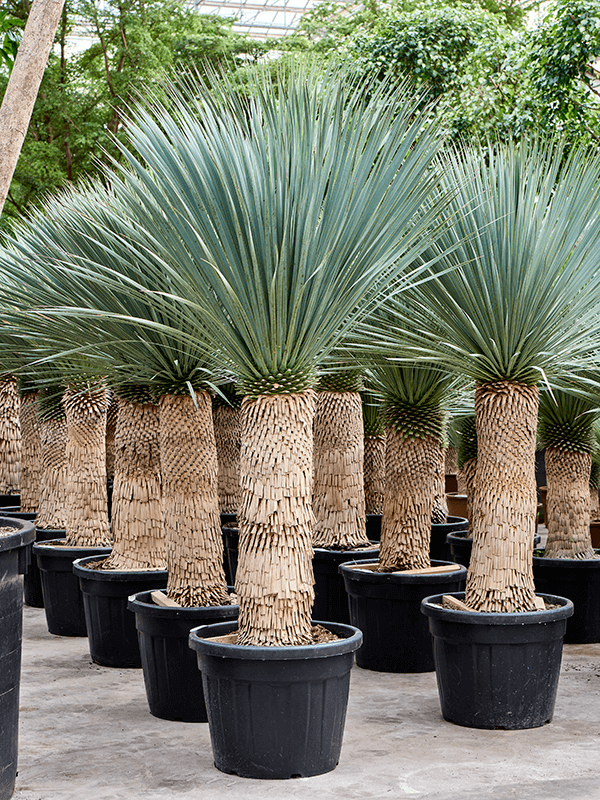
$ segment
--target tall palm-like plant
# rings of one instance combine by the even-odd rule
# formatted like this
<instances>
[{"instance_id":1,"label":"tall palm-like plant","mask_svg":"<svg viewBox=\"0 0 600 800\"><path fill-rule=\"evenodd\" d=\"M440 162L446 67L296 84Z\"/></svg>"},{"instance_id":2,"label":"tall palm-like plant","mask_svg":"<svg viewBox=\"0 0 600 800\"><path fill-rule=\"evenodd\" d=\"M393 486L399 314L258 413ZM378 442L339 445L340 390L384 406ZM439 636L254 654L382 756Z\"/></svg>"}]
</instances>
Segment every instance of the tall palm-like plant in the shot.
<instances>
[{"instance_id":1,"label":"tall palm-like plant","mask_svg":"<svg viewBox=\"0 0 600 800\"><path fill-rule=\"evenodd\" d=\"M541 391L538 426L539 445L545 449L545 458L547 485L547 497L546 502L548 535L544 556L552 558L594 558L590 532L590 484L592 461L592 452L595 446L594 423L598 415L597 402L563 391Z\"/></svg>"},{"instance_id":2,"label":"tall palm-like plant","mask_svg":"<svg viewBox=\"0 0 600 800\"><path fill-rule=\"evenodd\" d=\"M475 403L478 457L471 524L474 542L465 601L476 611L515 611L535 608L531 555L536 516L534 464L539 385L544 379L564 380L592 359L600 341L600 320L597 313L597 299L600 288L600 158L576 147L570 151L557 144L537 141L449 153L444 160L446 188L458 189L447 228L436 246L447 251L440 264L461 266L411 290L409 303L393 306L399 322L395 328L376 332L367 330L370 342L375 335L388 349L409 344L409 356L465 375L477 381ZM460 246L449 255L452 243Z\"/></svg>"}]
</instances>

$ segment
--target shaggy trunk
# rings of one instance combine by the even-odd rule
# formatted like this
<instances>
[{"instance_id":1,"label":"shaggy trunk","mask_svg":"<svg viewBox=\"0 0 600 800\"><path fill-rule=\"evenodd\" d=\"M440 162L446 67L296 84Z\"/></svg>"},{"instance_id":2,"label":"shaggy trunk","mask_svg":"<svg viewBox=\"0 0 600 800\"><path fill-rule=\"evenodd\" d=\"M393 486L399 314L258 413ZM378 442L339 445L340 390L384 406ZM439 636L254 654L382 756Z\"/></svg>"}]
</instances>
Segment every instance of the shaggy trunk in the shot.
<instances>
[{"instance_id":1,"label":"shaggy trunk","mask_svg":"<svg viewBox=\"0 0 600 800\"><path fill-rule=\"evenodd\" d=\"M477 464L477 479L474 487L471 524L473 543L466 593L466 602L473 610L493 612L512 612L533 610L535 593L532 569L532 556L537 506L535 476L535 451L539 393L537 387L504 381L477 386L475 400L478 451Z\"/></svg>"},{"instance_id":2,"label":"shaggy trunk","mask_svg":"<svg viewBox=\"0 0 600 800\"><path fill-rule=\"evenodd\" d=\"M472 458L464 462L462 471L464 478L464 493L467 497L467 518L470 522L472 518L473 508L473 499L475 487L475 483L477 468L477 458Z\"/></svg>"},{"instance_id":3,"label":"shaggy trunk","mask_svg":"<svg viewBox=\"0 0 600 800\"><path fill-rule=\"evenodd\" d=\"M67 521L66 528L68 545L82 547L110 546L111 542L107 506L106 467L106 417L109 400L109 390L103 385L97 384L86 388L79 386L67 389L63 396L67 427Z\"/></svg>"},{"instance_id":4,"label":"shaggy trunk","mask_svg":"<svg viewBox=\"0 0 600 800\"><path fill-rule=\"evenodd\" d=\"M106 432L106 471L108 479L113 479L115 471L115 443L118 415L118 400L114 397L110 403L107 413Z\"/></svg>"},{"instance_id":5,"label":"shaggy trunk","mask_svg":"<svg viewBox=\"0 0 600 800\"><path fill-rule=\"evenodd\" d=\"M467 480L463 465L463 469L459 469L457 476L457 493L459 494L468 495Z\"/></svg>"},{"instance_id":6,"label":"shaggy trunk","mask_svg":"<svg viewBox=\"0 0 600 800\"><path fill-rule=\"evenodd\" d=\"M21 440L21 470L20 493L20 507L22 512L34 513L38 511L40 494L41 474L41 447L40 426L37 409L38 392L24 392L21 399L20 414Z\"/></svg>"},{"instance_id":7,"label":"shaggy trunk","mask_svg":"<svg viewBox=\"0 0 600 800\"><path fill-rule=\"evenodd\" d=\"M366 532L366 517L363 470L364 466L364 442L361 398L359 392L344 392L318 391L314 427L314 488L313 507L315 518L313 541L315 547L345 550L370 545Z\"/></svg>"},{"instance_id":8,"label":"shaggy trunk","mask_svg":"<svg viewBox=\"0 0 600 800\"><path fill-rule=\"evenodd\" d=\"M591 467L591 454L551 447L547 447L545 453L547 485L547 496L546 503L548 536L544 556L551 558L571 558L586 559L595 557L590 534L590 493L589 486Z\"/></svg>"},{"instance_id":9,"label":"shaggy trunk","mask_svg":"<svg viewBox=\"0 0 600 800\"><path fill-rule=\"evenodd\" d=\"M426 567L430 566L429 555L433 501L436 482L436 469L439 462L440 446L436 437L408 438L390 426L386 433L386 492L383 510L379 564L379 570L383 572Z\"/></svg>"},{"instance_id":10,"label":"shaggy trunk","mask_svg":"<svg viewBox=\"0 0 600 800\"><path fill-rule=\"evenodd\" d=\"M438 455L436 463L434 481L435 479L434 494L432 512L432 522L438 524L442 524L446 522L448 514L445 489L445 456L443 448L439 445L438 450Z\"/></svg>"},{"instance_id":11,"label":"shaggy trunk","mask_svg":"<svg viewBox=\"0 0 600 800\"><path fill-rule=\"evenodd\" d=\"M449 445L446 449L444 458L445 462L444 466L445 474L452 475L457 475L459 471L458 464L458 453L456 448Z\"/></svg>"},{"instance_id":12,"label":"shaggy trunk","mask_svg":"<svg viewBox=\"0 0 600 800\"><path fill-rule=\"evenodd\" d=\"M166 569L166 554L164 528L161 506L161 485L159 447L159 411L157 405L150 403L138 403L119 398L115 444L115 466L111 528L113 537L113 551L103 567L118 570Z\"/></svg>"},{"instance_id":13,"label":"shaggy trunk","mask_svg":"<svg viewBox=\"0 0 600 800\"><path fill-rule=\"evenodd\" d=\"M241 414L239 408L220 404L213 408L213 419L218 461L218 487L219 507L221 513L236 514L240 503L240 459L241 437Z\"/></svg>"},{"instance_id":14,"label":"shaggy trunk","mask_svg":"<svg viewBox=\"0 0 600 800\"><path fill-rule=\"evenodd\" d=\"M382 514L383 508L385 488L385 436L364 436L364 479L365 509L367 514Z\"/></svg>"},{"instance_id":15,"label":"shaggy trunk","mask_svg":"<svg viewBox=\"0 0 600 800\"><path fill-rule=\"evenodd\" d=\"M39 509L36 519L36 526L41 529L66 529L67 507L67 458L66 454L67 434L66 421L63 414L40 419L39 427L40 433L41 457Z\"/></svg>"},{"instance_id":16,"label":"shaggy trunk","mask_svg":"<svg viewBox=\"0 0 600 800\"><path fill-rule=\"evenodd\" d=\"M240 547L236 586L240 607L238 643L256 645L301 645L311 643L311 611L314 598L312 560L313 551L311 537L313 525L312 499L313 435L312 427L315 403L314 391L309 390L298 394L262 395L255 399L245 398L242 403L241 502L239 511Z\"/></svg>"},{"instance_id":17,"label":"shaggy trunk","mask_svg":"<svg viewBox=\"0 0 600 800\"><path fill-rule=\"evenodd\" d=\"M162 510L165 527L167 568L169 573L167 592L169 597L184 607L225 605L229 602L223 566L223 547L220 523L217 488L218 482L218 467L212 415L211 397L207 391L196 391L194 400L191 396L163 395L160 399L160 423L159 428L160 460L163 483Z\"/></svg>"},{"instance_id":18,"label":"shaggy trunk","mask_svg":"<svg viewBox=\"0 0 600 800\"><path fill-rule=\"evenodd\" d=\"M599 500L598 487L590 487L590 519L595 521L598 517L600 510L600 504Z\"/></svg>"},{"instance_id":19,"label":"shaggy trunk","mask_svg":"<svg viewBox=\"0 0 600 800\"><path fill-rule=\"evenodd\" d=\"M0 494L18 494L20 486L21 448L21 438L19 414L20 400L16 380L0 380Z\"/></svg>"}]
</instances>

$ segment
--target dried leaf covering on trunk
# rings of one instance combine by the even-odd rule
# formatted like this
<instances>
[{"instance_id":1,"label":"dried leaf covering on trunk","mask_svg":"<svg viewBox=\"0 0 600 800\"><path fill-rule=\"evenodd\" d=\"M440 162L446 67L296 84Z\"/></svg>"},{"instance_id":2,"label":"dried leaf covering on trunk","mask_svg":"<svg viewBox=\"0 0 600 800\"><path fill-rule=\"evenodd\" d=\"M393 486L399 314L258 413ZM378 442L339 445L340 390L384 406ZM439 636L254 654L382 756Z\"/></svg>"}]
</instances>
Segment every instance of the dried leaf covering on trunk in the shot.
<instances>
[{"instance_id":1,"label":"dried leaf covering on trunk","mask_svg":"<svg viewBox=\"0 0 600 800\"><path fill-rule=\"evenodd\" d=\"M41 529L66 529L67 507L67 486L68 476L66 451L67 437L67 429L65 416L49 416L40 419L41 469L39 507L36 519L36 526Z\"/></svg>"},{"instance_id":2,"label":"dried leaf covering on trunk","mask_svg":"<svg viewBox=\"0 0 600 800\"><path fill-rule=\"evenodd\" d=\"M364 436L364 478L365 508L367 514L382 514L385 491L385 436Z\"/></svg>"},{"instance_id":3,"label":"dried leaf covering on trunk","mask_svg":"<svg viewBox=\"0 0 600 800\"><path fill-rule=\"evenodd\" d=\"M445 474L451 475L455 475L459 473L458 462L458 453L456 448L452 446L447 446L445 453Z\"/></svg>"},{"instance_id":4,"label":"dried leaf covering on trunk","mask_svg":"<svg viewBox=\"0 0 600 800\"><path fill-rule=\"evenodd\" d=\"M21 453L21 436L19 412L20 408L20 398L16 381L12 379L0 380L0 494L18 494L20 487Z\"/></svg>"},{"instance_id":5,"label":"dried leaf covering on trunk","mask_svg":"<svg viewBox=\"0 0 600 800\"><path fill-rule=\"evenodd\" d=\"M157 404L131 402L123 398L117 398L118 409L115 439L115 467L112 506L112 520L113 550L103 567L118 570L166 569L166 551L164 525L162 512L159 437L159 410Z\"/></svg>"},{"instance_id":6,"label":"dried leaf covering on trunk","mask_svg":"<svg viewBox=\"0 0 600 800\"><path fill-rule=\"evenodd\" d=\"M313 507L315 522L312 544L316 547L338 549L351 549L367 545L364 482L364 441L361 397L358 392L350 391L346 392L318 391L314 424L314 484Z\"/></svg>"},{"instance_id":7,"label":"dried leaf covering on trunk","mask_svg":"<svg viewBox=\"0 0 600 800\"><path fill-rule=\"evenodd\" d=\"M82 547L110 546L111 542L107 505L106 466L106 417L110 396L109 388L100 383L85 385L78 385L67 388L63 396L67 427L67 518L66 522L67 544Z\"/></svg>"},{"instance_id":8,"label":"dried leaf covering on trunk","mask_svg":"<svg viewBox=\"0 0 600 800\"><path fill-rule=\"evenodd\" d=\"M38 511L39 504L41 475L41 447L40 424L38 417L37 407L38 393L29 391L22 394L20 408L21 446L21 464L20 503L21 511L25 512L34 513Z\"/></svg>"},{"instance_id":9,"label":"dried leaf covering on trunk","mask_svg":"<svg viewBox=\"0 0 600 800\"><path fill-rule=\"evenodd\" d=\"M438 456L435 468L435 475L434 492L432 512L432 522L438 524L442 524L446 522L448 515L448 510L446 501L445 484L445 456L443 448L439 445L438 452Z\"/></svg>"},{"instance_id":10,"label":"dried leaf covering on trunk","mask_svg":"<svg viewBox=\"0 0 600 800\"><path fill-rule=\"evenodd\" d=\"M379 572L429 567L430 563L429 555L433 501L436 482L436 471L440 456L440 445L438 437L409 438L393 427L388 427L386 434L386 492L383 510L379 564Z\"/></svg>"},{"instance_id":11,"label":"dried leaf covering on trunk","mask_svg":"<svg viewBox=\"0 0 600 800\"><path fill-rule=\"evenodd\" d=\"M467 497L467 519L471 521L473 511L472 511L474 491L477 469L477 460L475 457L464 462L462 469L462 474L464 477L464 492Z\"/></svg>"},{"instance_id":12,"label":"dried leaf covering on trunk","mask_svg":"<svg viewBox=\"0 0 600 800\"><path fill-rule=\"evenodd\" d=\"M505 381L477 385L475 399L477 434L477 475L473 496L471 526L473 545L465 597L468 606L478 611L499 612L529 611L535 609L532 564L533 541L536 528L537 503L535 477L535 451L539 392L536 386Z\"/></svg>"},{"instance_id":13,"label":"dried leaf covering on trunk","mask_svg":"<svg viewBox=\"0 0 600 800\"><path fill-rule=\"evenodd\" d=\"M600 504L599 500L598 487L590 487L590 520L597 520L600 512Z\"/></svg>"},{"instance_id":14,"label":"dried leaf covering on trunk","mask_svg":"<svg viewBox=\"0 0 600 800\"><path fill-rule=\"evenodd\" d=\"M118 403L116 398L112 396L107 412L106 435L106 471L108 479L113 479L115 470L115 442L118 413Z\"/></svg>"},{"instance_id":15,"label":"dried leaf covering on trunk","mask_svg":"<svg viewBox=\"0 0 600 800\"><path fill-rule=\"evenodd\" d=\"M223 605L229 602L223 566L223 547L218 504L218 467L212 415L211 397L207 391L195 391L195 400L189 395L162 395L159 402L160 416L159 434L161 471L163 483L162 510L165 527L167 568L169 573L167 592L169 597L185 607Z\"/></svg>"},{"instance_id":16,"label":"dried leaf covering on trunk","mask_svg":"<svg viewBox=\"0 0 600 800\"><path fill-rule=\"evenodd\" d=\"M586 559L595 557L590 531L590 490L589 485L592 459L591 454L558 448L546 447L545 454L547 489L546 503L548 536L544 556L551 558L571 558Z\"/></svg>"},{"instance_id":17,"label":"dried leaf covering on trunk","mask_svg":"<svg viewBox=\"0 0 600 800\"><path fill-rule=\"evenodd\" d=\"M220 513L237 513L240 500L240 459L241 437L241 413L239 408L222 404L216 404L213 409L213 420L218 461L218 490Z\"/></svg>"},{"instance_id":18,"label":"dried leaf covering on trunk","mask_svg":"<svg viewBox=\"0 0 600 800\"><path fill-rule=\"evenodd\" d=\"M312 542L313 516L311 500L313 485L313 421L316 394L311 390L293 394L263 395L255 399L245 398L242 404L241 486L242 498L239 513L240 545L236 587L240 607L238 643L270 646L311 644L311 612L314 599L312 559Z\"/></svg>"}]
</instances>

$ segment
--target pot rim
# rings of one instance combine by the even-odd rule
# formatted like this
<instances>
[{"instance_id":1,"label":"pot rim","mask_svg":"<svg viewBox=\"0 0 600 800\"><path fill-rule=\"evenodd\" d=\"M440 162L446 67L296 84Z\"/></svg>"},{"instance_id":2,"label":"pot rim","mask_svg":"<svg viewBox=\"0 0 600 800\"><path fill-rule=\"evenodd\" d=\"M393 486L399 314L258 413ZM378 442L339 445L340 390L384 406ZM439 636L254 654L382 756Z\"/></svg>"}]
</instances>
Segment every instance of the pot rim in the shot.
<instances>
[{"instance_id":1,"label":"pot rim","mask_svg":"<svg viewBox=\"0 0 600 800\"><path fill-rule=\"evenodd\" d=\"M160 617L179 618L184 619L188 618L192 619L200 615L209 616L213 614L216 616L222 616L232 609L231 617L236 616L239 612L239 605L235 604L216 606L170 607L166 606L159 606L153 603L140 599L144 595L148 596L153 589L149 589L129 596L128 601L128 609L133 612L155 617Z\"/></svg>"},{"instance_id":2,"label":"pot rim","mask_svg":"<svg viewBox=\"0 0 600 800\"><path fill-rule=\"evenodd\" d=\"M574 612L574 606L571 600L567 598L543 593L536 592L536 596L560 605L560 608L526 612L491 612L465 611L441 607L442 595L434 595L424 598L421 603L421 612L428 617L449 622L477 625L500 625L504 626L515 625L540 624L558 621L572 616ZM447 594L464 601L465 592L448 592Z\"/></svg>"},{"instance_id":3,"label":"pot rim","mask_svg":"<svg viewBox=\"0 0 600 800\"><path fill-rule=\"evenodd\" d=\"M238 627L238 621L197 626L190 631L189 647L202 655L236 659L270 661L284 661L314 659L347 654L355 651L362 645L363 635L358 628L346 624L312 620L312 625L320 625L330 631L339 635L345 635L344 639L331 642L297 646L265 646L241 645L212 641L199 634L211 628L215 635L225 635Z\"/></svg>"},{"instance_id":4,"label":"pot rim","mask_svg":"<svg viewBox=\"0 0 600 800\"><path fill-rule=\"evenodd\" d=\"M569 567L575 569L592 569L596 568L600 569L600 558L585 559L557 558L533 555L533 564L537 566L562 567ZM595 548L599 553L599 549Z\"/></svg>"},{"instance_id":5,"label":"pot rim","mask_svg":"<svg viewBox=\"0 0 600 800\"><path fill-rule=\"evenodd\" d=\"M436 559L430 561L432 566L446 565L460 568L449 572L422 574L405 574L401 572L393 573L376 572L369 570L357 570L348 568L353 564L361 565L377 563L376 559L368 561L352 562L346 562L339 565L338 572L343 575L345 579L373 583L433 584L443 583L449 580L466 580L467 574L467 568L454 562Z\"/></svg>"},{"instance_id":6,"label":"pot rim","mask_svg":"<svg viewBox=\"0 0 600 800\"><path fill-rule=\"evenodd\" d=\"M127 570L99 570L88 567L86 562L89 562L107 559L111 553L84 556L73 561L73 571L78 575L87 579L93 579L111 581L125 581L146 576L155 576L168 573L166 568Z\"/></svg>"},{"instance_id":7,"label":"pot rim","mask_svg":"<svg viewBox=\"0 0 600 800\"><path fill-rule=\"evenodd\" d=\"M464 517L457 516L451 515L446 516L446 522L442 523L431 523L432 530L446 526L450 525L454 526L460 524L468 525L468 519Z\"/></svg>"},{"instance_id":8,"label":"pot rim","mask_svg":"<svg viewBox=\"0 0 600 800\"><path fill-rule=\"evenodd\" d=\"M113 547L103 547L99 546L95 547L87 547L68 545L64 544L65 537L33 543L33 548L34 552L40 552L46 555L67 555L71 556L79 551L81 555L75 556L80 558L91 555L96 555L109 554ZM90 551L98 551L95 553L90 553Z\"/></svg>"},{"instance_id":9,"label":"pot rim","mask_svg":"<svg viewBox=\"0 0 600 800\"><path fill-rule=\"evenodd\" d=\"M20 518L11 518L3 517L0 512L0 527L8 527L14 529L14 533L3 533L0 537L0 552L7 552L30 544L34 541L36 529L34 523Z\"/></svg>"},{"instance_id":10,"label":"pot rim","mask_svg":"<svg viewBox=\"0 0 600 800\"><path fill-rule=\"evenodd\" d=\"M372 560L372 557L378 555L380 548L380 542L372 542L373 547L367 548L356 548L345 550L336 550L319 547L313 547L313 554L318 556L324 560L335 560L340 557L344 557L350 555L365 554L365 560Z\"/></svg>"}]
</instances>

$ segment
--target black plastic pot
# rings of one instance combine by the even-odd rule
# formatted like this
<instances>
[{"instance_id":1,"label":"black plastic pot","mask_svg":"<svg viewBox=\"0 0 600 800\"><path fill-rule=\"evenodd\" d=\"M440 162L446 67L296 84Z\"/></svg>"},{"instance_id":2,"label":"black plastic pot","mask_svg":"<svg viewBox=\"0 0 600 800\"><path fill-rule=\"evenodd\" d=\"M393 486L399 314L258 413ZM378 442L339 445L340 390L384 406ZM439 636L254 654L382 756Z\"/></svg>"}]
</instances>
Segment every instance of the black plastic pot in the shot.
<instances>
[{"instance_id":1,"label":"black plastic pot","mask_svg":"<svg viewBox=\"0 0 600 800\"><path fill-rule=\"evenodd\" d=\"M423 599L422 610L429 619L430 630L433 636L437 679L443 718L458 725L475 728L518 730L539 727L551 721L554 709L567 619L573 614L573 605L569 599L548 595L539 595L559 607L555 609L523 613L490 613L458 611L441 607L442 594ZM463 592L456 597L464 598Z\"/></svg>"},{"instance_id":2,"label":"black plastic pot","mask_svg":"<svg viewBox=\"0 0 600 800\"><path fill-rule=\"evenodd\" d=\"M344 580L349 599L351 624L362 630L364 637L363 645L356 653L356 663L363 668L377 671L401 673L434 671L432 643L427 621L421 613L421 601L433 591L445 593L456 592L463 588L467 573L464 567L452 572L433 574L384 573L351 569L348 564L342 564L339 569ZM449 562L433 561L431 566L439 566Z\"/></svg>"},{"instance_id":3,"label":"black plastic pot","mask_svg":"<svg viewBox=\"0 0 600 800\"><path fill-rule=\"evenodd\" d=\"M193 629L190 634L190 647L196 651L203 682L215 766L223 772L256 779L281 779L319 775L333 770L339 761L347 706L350 676L355 650L361 645L362 633L354 627L332 623L320 623L343 639L328 643L294 647L253 647L212 641L208 638L228 634L237 628L236 621Z\"/></svg>"},{"instance_id":4,"label":"black plastic pot","mask_svg":"<svg viewBox=\"0 0 600 800\"><path fill-rule=\"evenodd\" d=\"M227 584L232 586L235 580L235 575L231 574L230 560L228 555L226 535L224 531L224 527L237 531L237 515L232 513L221 513L220 516L221 531L223 543L223 566ZM235 564L237 568L237 537L232 545L235 550Z\"/></svg>"},{"instance_id":5,"label":"black plastic pot","mask_svg":"<svg viewBox=\"0 0 600 800\"><path fill-rule=\"evenodd\" d=\"M20 507L20 494L0 494L0 508L9 507Z\"/></svg>"},{"instance_id":6,"label":"black plastic pot","mask_svg":"<svg viewBox=\"0 0 600 800\"><path fill-rule=\"evenodd\" d=\"M134 594L129 600L128 609L135 614L135 622L138 634L146 693L151 714L159 718L187 722L207 722L207 715L202 684L202 675L198 668L197 657L188 644L191 629L198 626L223 622L237 618L239 609L237 605L231 606L178 608L157 606L152 602L149 591Z\"/></svg>"},{"instance_id":7,"label":"black plastic pot","mask_svg":"<svg viewBox=\"0 0 600 800\"><path fill-rule=\"evenodd\" d=\"M463 565L468 568L469 567L472 548L472 537L460 533L449 533L446 539L450 560ZM541 538L537 532L534 536L534 548L538 546L541 542Z\"/></svg>"},{"instance_id":8,"label":"black plastic pot","mask_svg":"<svg viewBox=\"0 0 600 800\"><path fill-rule=\"evenodd\" d=\"M220 523L223 528L223 526L235 528L237 527L237 514L233 513L220 513Z\"/></svg>"},{"instance_id":9,"label":"black plastic pot","mask_svg":"<svg viewBox=\"0 0 600 800\"><path fill-rule=\"evenodd\" d=\"M382 514L366 514L366 536L371 541L380 541L381 535L381 528Z\"/></svg>"},{"instance_id":10,"label":"black plastic pot","mask_svg":"<svg viewBox=\"0 0 600 800\"><path fill-rule=\"evenodd\" d=\"M346 624L350 624L349 602L343 577L339 572L339 567L341 563L377 559L379 554L379 547L375 546L369 550L354 550L338 551L319 548L314 548L313 562L315 599L312 612L313 618Z\"/></svg>"},{"instance_id":11,"label":"black plastic pot","mask_svg":"<svg viewBox=\"0 0 600 800\"><path fill-rule=\"evenodd\" d=\"M64 541L56 540L34 544L33 549L40 570L46 618L49 632L56 635L67 636L86 636L87 634L83 601L78 578L73 572L73 561L88 556L98 556L110 553L111 547L66 547Z\"/></svg>"},{"instance_id":12,"label":"black plastic pot","mask_svg":"<svg viewBox=\"0 0 600 800\"><path fill-rule=\"evenodd\" d=\"M432 523L431 528L430 551L430 559L445 561L451 557L446 543L447 534L468 529L468 520L462 517L448 516L445 523Z\"/></svg>"},{"instance_id":13,"label":"black plastic pot","mask_svg":"<svg viewBox=\"0 0 600 800\"><path fill-rule=\"evenodd\" d=\"M227 566L226 572L226 576L228 584L234 584L236 576L238 560L239 529L222 526L222 532L225 554L225 562Z\"/></svg>"},{"instance_id":14,"label":"black plastic pot","mask_svg":"<svg viewBox=\"0 0 600 800\"><path fill-rule=\"evenodd\" d=\"M28 545L29 555L29 565L24 575L23 585L24 589L24 603L29 606L43 608L43 598L39 570L37 566L37 562L32 553L32 544ZM21 512L19 507L13 510L2 508L2 515L8 518L15 519L19 519L34 522L37 515L35 512ZM42 541L48 539L55 539L61 535L61 531L36 531L35 541Z\"/></svg>"},{"instance_id":15,"label":"black plastic pot","mask_svg":"<svg viewBox=\"0 0 600 800\"><path fill-rule=\"evenodd\" d=\"M536 590L543 593L554 594L569 598L574 603L574 614L568 621L564 639L565 643L574 644L600 642L600 559L576 559L533 557L533 571Z\"/></svg>"},{"instance_id":16,"label":"black plastic pot","mask_svg":"<svg viewBox=\"0 0 600 800\"><path fill-rule=\"evenodd\" d=\"M83 598L86 625L91 657L94 662L103 666L127 668L140 668L142 664L134 614L128 608L129 596L141 591L163 589L167 586L168 574L166 570L143 570L129 571L93 569L87 565L107 559L108 554L99 558L94 556L77 559L73 564L73 572L78 577Z\"/></svg>"},{"instance_id":17,"label":"black plastic pot","mask_svg":"<svg viewBox=\"0 0 600 800\"><path fill-rule=\"evenodd\" d=\"M0 534L0 800L8 800L13 794L17 769L19 697L21 665L23 586L21 577L27 568L29 546L34 540L35 528L32 522L0 517L0 527L14 526L14 533Z\"/></svg>"}]
</instances>

